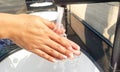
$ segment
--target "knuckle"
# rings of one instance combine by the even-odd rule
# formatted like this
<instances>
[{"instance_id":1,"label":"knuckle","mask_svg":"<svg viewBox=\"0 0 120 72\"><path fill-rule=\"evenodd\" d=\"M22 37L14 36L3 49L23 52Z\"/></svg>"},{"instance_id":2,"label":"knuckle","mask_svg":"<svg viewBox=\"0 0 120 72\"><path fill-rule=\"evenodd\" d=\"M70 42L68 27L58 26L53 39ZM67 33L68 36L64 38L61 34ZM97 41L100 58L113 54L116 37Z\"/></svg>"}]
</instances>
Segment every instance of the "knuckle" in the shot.
<instances>
[{"instance_id":1,"label":"knuckle","mask_svg":"<svg viewBox=\"0 0 120 72\"><path fill-rule=\"evenodd\" d=\"M42 57L50 61L51 59L51 57L49 55L45 54L41 54Z\"/></svg>"},{"instance_id":2,"label":"knuckle","mask_svg":"<svg viewBox=\"0 0 120 72\"><path fill-rule=\"evenodd\" d=\"M56 45L56 48L59 49L62 47L60 45Z\"/></svg>"},{"instance_id":3,"label":"knuckle","mask_svg":"<svg viewBox=\"0 0 120 72\"><path fill-rule=\"evenodd\" d=\"M62 54L58 54L57 56L59 59L63 59L63 55Z\"/></svg>"},{"instance_id":4,"label":"knuckle","mask_svg":"<svg viewBox=\"0 0 120 72\"><path fill-rule=\"evenodd\" d=\"M72 51L66 50L64 52L65 55L69 55L71 52Z\"/></svg>"},{"instance_id":5,"label":"knuckle","mask_svg":"<svg viewBox=\"0 0 120 72\"><path fill-rule=\"evenodd\" d=\"M46 60L52 61L53 57L49 56L45 58L48 59Z\"/></svg>"},{"instance_id":6,"label":"knuckle","mask_svg":"<svg viewBox=\"0 0 120 72\"><path fill-rule=\"evenodd\" d=\"M46 57L46 54L42 53L41 54L42 57Z\"/></svg>"},{"instance_id":7,"label":"knuckle","mask_svg":"<svg viewBox=\"0 0 120 72\"><path fill-rule=\"evenodd\" d=\"M55 53L55 50L51 49L47 51L50 53Z\"/></svg>"},{"instance_id":8,"label":"knuckle","mask_svg":"<svg viewBox=\"0 0 120 72\"><path fill-rule=\"evenodd\" d=\"M61 37L58 37L58 41L60 42L64 42L63 41Z\"/></svg>"}]
</instances>

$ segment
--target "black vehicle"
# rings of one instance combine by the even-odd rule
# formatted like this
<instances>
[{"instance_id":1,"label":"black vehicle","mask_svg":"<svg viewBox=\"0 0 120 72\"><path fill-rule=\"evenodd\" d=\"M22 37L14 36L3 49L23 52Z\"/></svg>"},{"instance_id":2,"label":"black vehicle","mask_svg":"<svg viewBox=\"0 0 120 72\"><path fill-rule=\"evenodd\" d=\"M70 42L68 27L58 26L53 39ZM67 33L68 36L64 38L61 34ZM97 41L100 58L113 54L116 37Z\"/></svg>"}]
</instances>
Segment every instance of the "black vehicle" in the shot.
<instances>
[{"instance_id":1,"label":"black vehicle","mask_svg":"<svg viewBox=\"0 0 120 72\"><path fill-rule=\"evenodd\" d=\"M102 35L89 24L82 19L78 18L78 16L77 16L73 13L71 13L71 15L79 20L83 25L86 29L87 30L83 30L87 33L85 33L86 37L86 42L88 42L88 44L86 43L83 42L85 41L82 41L84 46L86 47L86 49L85 47L86 51L92 55L94 59L97 59L99 55L95 55L93 54L98 54L103 55L101 54L108 56L108 60L106 59L105 58L103 62L101 58L100 60L105 64L101 65L102 67L103 66L103 67L105 72L120 72L120 45L119 40L120 42L119 38L120 40L120 26L119 28L120 24L120 5L119 0L65 0L67 1L61 0L53 0L55 4L64 6L68 4L83 4L81 3L87 4L85 3L89 4L94 3L98 3L113 2L117 2L119 3L119 7L117 19L116 25L115 34L114 42L112 43ZM104 45L103 46L102 48L101 45L98 45L100 44L99 42L105 42L108 47L106 49L109 51L106 51ZM101 50L99 49L96 49L93 47L99 48L99 47L104 49ZM98 50L95 52L93 52L92 48L96 50ZM93 44L96 44L98 41L98 44L97 46ZM108 62L110 64L104 63L108 61ZM98 51L101 53L98 53L96 52ZM112 53L109 52L112 50ZM103 65L104 65L108 66L106 67L104 66ZM110 54L109 56L106 54ZM88 48L92 47L91 49ZM95 38L96 40L96 41L94 40ZM100 64L99 61L98 63ZM74 20L73 22L75 22ZM92 42L94 43L91 43Z\"/></svg>"}]
</instances>

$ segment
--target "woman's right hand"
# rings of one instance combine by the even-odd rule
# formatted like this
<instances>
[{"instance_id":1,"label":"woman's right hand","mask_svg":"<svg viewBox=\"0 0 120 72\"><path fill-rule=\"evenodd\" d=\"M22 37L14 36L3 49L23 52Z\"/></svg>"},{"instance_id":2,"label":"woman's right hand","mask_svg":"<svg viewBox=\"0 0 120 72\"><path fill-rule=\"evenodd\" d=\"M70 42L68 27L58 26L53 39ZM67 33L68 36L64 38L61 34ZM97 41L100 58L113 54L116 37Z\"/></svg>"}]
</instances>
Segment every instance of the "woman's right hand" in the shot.
<instances>
[{"instance_id":1,"label":"woman's right hand","mask_svg":"<svg viewBox=\"0 0 120 72\"><path fill-rule=\"evenodd\" d=\"M44 19L37 16L30 15L26 14L21 14L19 15L7 15L5 16L9 17L9 19L7 23L5 20L5 23L3 22L5 25L6 26L4 30L7 32L8 32L7 37L8 38L15 42L17 45L21 47L38 55L41 57L42 57L48 60L49 61L55 62L57 58L58 59L60 60L68 58L73 58L73 54L74 54L76 53L70 50L73 46L71 44L69 40L65 39L65 38L60 36L53 31L54 27L55 29L55 24ZM77 50L76 54L80 54L80 51L81 50ZM79 49L79 45L78 48Z\"/></svg>"}]
</instances>

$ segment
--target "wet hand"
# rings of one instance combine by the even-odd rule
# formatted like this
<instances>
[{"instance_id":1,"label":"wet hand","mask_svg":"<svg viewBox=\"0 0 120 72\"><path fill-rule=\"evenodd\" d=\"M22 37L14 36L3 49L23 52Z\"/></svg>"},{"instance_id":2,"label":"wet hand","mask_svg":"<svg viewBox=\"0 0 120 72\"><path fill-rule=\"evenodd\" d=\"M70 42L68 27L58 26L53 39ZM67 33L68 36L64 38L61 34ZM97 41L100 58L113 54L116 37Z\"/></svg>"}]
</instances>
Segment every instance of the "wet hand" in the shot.
<instances>
[{"instance_id":1,"label":"wet hand","mask_svg":"<svg viewBox=\"0 0 120 72\"><path fill-rule=\"evenodd\" d=\"M73 54L78 54L80 53L79 48L78 47L74 46L75 45L74 42L71 41L65 38L60 36L56 33L54 31L55 24L46 20L45 20L42 18L35 16L24 14L20 15L16 15L15 20L9 30L10 30L9 34L10 32L9 39L11 39L13 41L19 46L40 56L50 61L55 62L57 59L60 60L68 58L73 58ZM75 49L77 48L78 48L79 49ZM78 52L79 50L79 53Z\"/></svg>"}]
</instances>

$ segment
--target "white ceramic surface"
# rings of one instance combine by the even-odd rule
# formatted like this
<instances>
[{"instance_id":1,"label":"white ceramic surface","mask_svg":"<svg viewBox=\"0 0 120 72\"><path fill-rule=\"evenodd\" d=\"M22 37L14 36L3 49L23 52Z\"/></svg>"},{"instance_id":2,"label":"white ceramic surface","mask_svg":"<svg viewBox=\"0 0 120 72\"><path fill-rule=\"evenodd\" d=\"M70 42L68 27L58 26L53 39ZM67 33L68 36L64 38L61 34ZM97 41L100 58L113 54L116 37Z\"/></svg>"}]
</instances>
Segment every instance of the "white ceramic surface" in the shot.
<instances>
[{"instance_id":1,"label":"white ceramic surface","mask_svg":"<svg viewBox=\"0 0 120 72\"><path fill-rule=\"evenodd\" d=\"M51 2L39 2L41 3L36 3L30 4L30 7L43 7L53 5L53 3Z\"/></svg>"},{"instance_id":2,"label":"white ceramic surface","mask_svg":"<svg viewBox=\"0 0 120 72\"><path fill-rule=\"evenodd\" d=\"M34 15L39 16L50 21L55 21L57 19L58 13L55 11L44 11L42 12L36 12L30 13L30 15Z\"/></svg>"},{"instance_id":3,"label":"white ceramic surface","mask_svg":"<svg viewBox=\"0 0 120 72\"><path fill-rule=\"evenodd\" d=\"M101 72L98 69L88 57L83 53L81 53L81 55L72 60L67 60L59 61L55 63L50 62L32 53L22 49L22 50L19 51L9 56L1 62L0 63L0 72Z\"/></svg>"}]
</instances>

